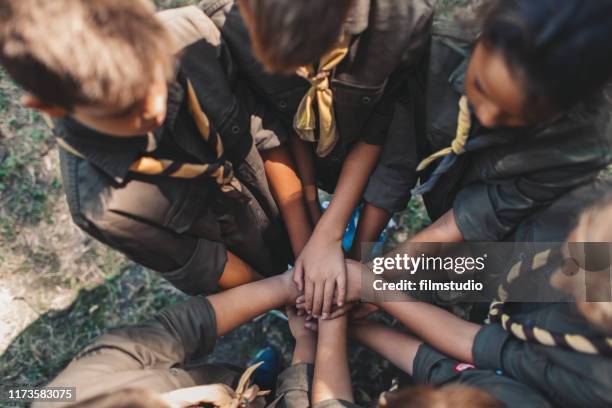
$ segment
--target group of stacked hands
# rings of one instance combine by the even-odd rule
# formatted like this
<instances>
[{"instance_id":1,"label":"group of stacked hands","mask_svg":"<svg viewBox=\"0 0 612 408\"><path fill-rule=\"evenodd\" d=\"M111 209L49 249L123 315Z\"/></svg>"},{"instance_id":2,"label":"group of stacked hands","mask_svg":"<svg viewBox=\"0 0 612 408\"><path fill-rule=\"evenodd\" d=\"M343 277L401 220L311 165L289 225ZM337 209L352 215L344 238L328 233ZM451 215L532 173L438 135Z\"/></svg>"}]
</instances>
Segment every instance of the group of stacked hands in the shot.
<instances>
[{"instance_id":1,"label":"group of stacked hands","mask_svg":"<svg viewBox=\"0 0 612 408\"><path fill-rule=\"evenodd\" d=\"M380 395L378 407L487 406L612 406L612 313L609 273L590 275L579 259L569 270L557 261L569 257L551 249L535 254L528 242L612 242L612 181L606 169L612 162L612 118L607 85L611 77L612 3L599 0L487 0L473 24L439 18L431 0L204 0L198 5L156 13L148 0L54 0L5 0L0 2L0 63L25 92L21 103L43 112L60 146L63 183L74 222L88 234L157 272L193 298L169 308L148 323L110 331L80 353L48 386L76 388L77 407L260 406L355 406L347 357L348 336L377 351L421 385ZM514 242L517 256L498 265L502 287L486 313L474 313L467 321L433 304L417 301L400 292L392 303L380 296L359 304L361 290L379 278L362 262L361 245L376 241L394 213L403 210L413 195L421 195L432 223L395 251L406 255L413 243ZM265 393L260 364L242 372L226 365L204 363L218 337L268 311L285 307L295 344L292 365L278 377L274 394ZM568 300L552 303L505 303L514 283L537 276ZM409 330L410 335L367 319L372 312L390 314ZM361 210L352 245L342 248L345 229L357 207ZM326 210L320 210L319 188L334 194ZM584 281L596 279L596 293L584 293Z\"/></svg>"}]
</instances>

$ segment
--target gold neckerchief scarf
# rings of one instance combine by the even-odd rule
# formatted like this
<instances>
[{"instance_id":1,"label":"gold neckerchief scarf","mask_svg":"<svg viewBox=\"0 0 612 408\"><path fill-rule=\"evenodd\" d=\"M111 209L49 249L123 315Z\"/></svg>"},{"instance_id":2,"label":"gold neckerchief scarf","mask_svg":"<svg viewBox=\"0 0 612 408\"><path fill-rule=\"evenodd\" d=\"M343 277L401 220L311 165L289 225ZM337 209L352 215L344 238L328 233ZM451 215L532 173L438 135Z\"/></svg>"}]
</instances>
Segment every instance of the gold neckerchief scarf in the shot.
<instances>
[{"instance_id":1,"label":"gold neckerchief scarf","mask_svg":"<svg viewBox=\"0 0 612 408\"><path fill-rule=\"evenodd\" d=\"M435 161L453 153L458 156L465 153L465 146L466 146L472 124L471 115L468 100L466 96L462 96L459 102L459 111L456 135L455 139L453 141L451 146L441 150L431 155L422 161L417 168L417 171L422 171Z\"/></svg>"},{"instance_id":2,"label":"gold neckerchief scarf","mask_svg":"<svg viewBox=\"0 0 612 408\"><path fill-rule=\"evenodd\" d=\"M337 129L334 110L333 92L330 86L330 77L333 70L342 62L349 52L350 35L343 34L337 46L322 57L319 62L318 66L313 65L299 68L297 73L309 81L311 86L299 105L294 121L294 129L302 140L313 143L317 143L316 154L320 157L325 157L333 150L339 138L339 134ZM317 116L315 112L315 105L317 110L319 131L317 136Z\"/></svg>"},{"instance_id":3,"label":"gold neckerchief scarf","mask_svg":"<svg viewBox=\"0 0 612 408\"><path fill-rule=\"evenodd\" d=\"M210 123L202 109L192 84L188 80L187 85L187 97L189 110L195 122L201 137L214 149L217 161L210 164L203 164L183 163L175 161L144 156L137 160L130 166L129 171L136 173L188 179L204 177L210 177L215 179L222 192L240 199L246 199L240 183L234 176L232 164L225 159L223 143L219 134L210 131ZM57 142L63 149L76 156L85 159L83 155L61 138L57 138ZM44 117L49 127L53 128L53 122L46 116Z\"/></svg>"}]
</instances>

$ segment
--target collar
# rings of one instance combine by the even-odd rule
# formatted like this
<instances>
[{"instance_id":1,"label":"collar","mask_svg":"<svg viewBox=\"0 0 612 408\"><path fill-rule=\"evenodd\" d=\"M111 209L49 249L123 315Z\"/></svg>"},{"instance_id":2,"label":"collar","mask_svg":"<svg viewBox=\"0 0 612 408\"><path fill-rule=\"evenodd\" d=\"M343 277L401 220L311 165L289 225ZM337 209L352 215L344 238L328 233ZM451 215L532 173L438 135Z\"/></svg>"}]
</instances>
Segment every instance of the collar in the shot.
<instances>
[{"instance_id":1,"label":"collar","mask_svg":"<svg viewBox=\"0 0 612 408\"><path fill-rule=\"evenodd\" d=\"M89 128L69 116L56 121L56 135L63 139L89 162L102 171L118 183L122 183L128 175L130 166L150 149L151 144L158 146L163 137L168 137L167 133L173 128L184 99L184 90L178 82L174 81L168 85L168 101L166 121L164 125L152 132L154 139L154 143L145 135L126 138L114 137Z\"/></svg>"},{"instance_id":2,"label":"collar","mask_svg":"<svg viewBox=\"0 0 612 408\"><path fill-rule=\"evenodd\" d=\"M372 0L355 0L355 1L349 12L348 16L345 23L345 31L352 35L358 35L363 33L368 27Z\"/></svg>"}]
</instances>

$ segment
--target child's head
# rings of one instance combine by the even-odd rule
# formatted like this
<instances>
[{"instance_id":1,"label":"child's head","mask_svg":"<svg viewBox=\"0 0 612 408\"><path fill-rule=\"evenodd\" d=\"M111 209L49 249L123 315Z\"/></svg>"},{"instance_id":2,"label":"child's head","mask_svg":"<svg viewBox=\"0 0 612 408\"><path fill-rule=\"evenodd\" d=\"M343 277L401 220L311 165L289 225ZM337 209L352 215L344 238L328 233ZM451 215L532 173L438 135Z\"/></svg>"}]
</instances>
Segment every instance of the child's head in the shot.
<instances>
[{"instance_id":1,"label":"child's head","mask_svg":"<svg viewBox=\"0 0 612 408\"><path fill-rule=\"evenodd\" d=\"M21 101L27 106L57 116L70 114L85 125L103 132L119 136L132 136L145 133L161 125L165 117L167 93L166 83L174 68L173 49L170 36L155 16L154 6L147 0L5 0L0 3L0 62L15 81L27 91Z\"/></svg>"},{"instance_id":2,"label":"child's head","mask_svg":"<svg viewBox=\"0 0 612 408\"><path fill-rule=\"evenodd\" d=\"M481 123L487 127L512 126L524 126L551 119L601 89L612 76L612 53L608 52L612 38L612 2L597 0L490 0L482 11L482 32L471 59L466 82L466 92Z\"/></svg>"},{"instance_id":3,"label":"child's head","mask_svg":"<svg viewBox=\"0 0 612 408\"><path fill-rule=\"evenodd\" d=\"M346 18L354 0L239 0L239 5L250 32L255 52L270 72L291 72L302 66L315 63L318 59L335 46L340 36Z\"/></svg>"},{"instance_id":4,"label":"child's head","mask_svg":"<svg viewBox=\"0 0 612 408\"><path fill-rule=\"evenodd\" d=\"M607 332L612 332L612 302L608 301L610 296L610 287L612 283L612 260L611 256L612 238L612 197L608 197L589 209L583 212L576 227L570 234L563 249L566 260L563 266L551 276L551 285L573 296L577 301L577 306L584 316L592 323ZM597 299L602 301L594 302L586 302L587 299Z\"/></svg>"},{"instance_id":5,"label":"child's head","mask_svg":"<svg viewBox=\"0 0 612 408\"><path fill-rule=\"evenodd\" d=\"M377 408L488 408L501 408L503 405L489 394L476 388L458 385L449 385L438 388L429 386L418 386L409 388L396 392L391 392L382 394L378 402Z\"/></svg>"}]
</instances>

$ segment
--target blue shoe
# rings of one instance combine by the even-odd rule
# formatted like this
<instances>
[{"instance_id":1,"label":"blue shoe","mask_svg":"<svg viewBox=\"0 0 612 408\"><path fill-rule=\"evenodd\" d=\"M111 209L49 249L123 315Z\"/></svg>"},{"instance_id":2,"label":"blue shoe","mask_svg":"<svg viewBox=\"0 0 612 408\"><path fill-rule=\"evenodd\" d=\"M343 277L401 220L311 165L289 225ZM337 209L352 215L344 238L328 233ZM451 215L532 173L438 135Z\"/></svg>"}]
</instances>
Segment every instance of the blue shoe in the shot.
<instances>
[{"instance_id":1,"label":"blue shoe","mask_svg":"<svg viewBox=\"0 0 612 408\"><path fill-rule=\"evenodd\" d=\"M252 379L253 383L258 385L261 390L272 390L274 389L280 368L279 356L277 350L270 346L268 346L258 351L256 355L246 363L247 367L263 362L263 364L257 368L253 374Z\"/></svg>"}]
</instances>

